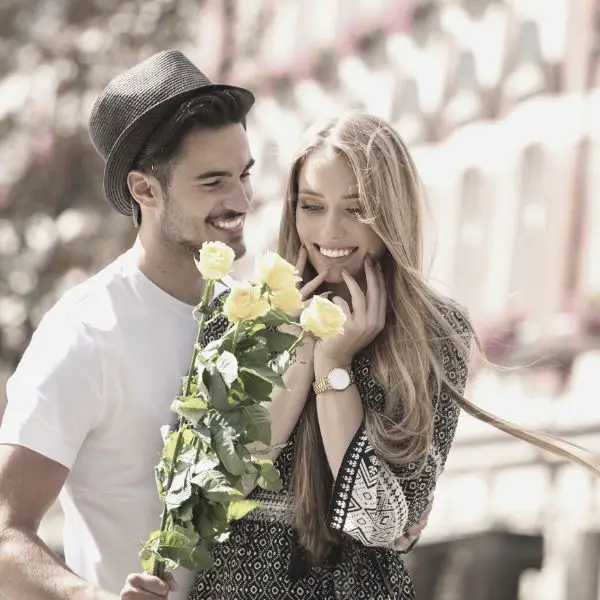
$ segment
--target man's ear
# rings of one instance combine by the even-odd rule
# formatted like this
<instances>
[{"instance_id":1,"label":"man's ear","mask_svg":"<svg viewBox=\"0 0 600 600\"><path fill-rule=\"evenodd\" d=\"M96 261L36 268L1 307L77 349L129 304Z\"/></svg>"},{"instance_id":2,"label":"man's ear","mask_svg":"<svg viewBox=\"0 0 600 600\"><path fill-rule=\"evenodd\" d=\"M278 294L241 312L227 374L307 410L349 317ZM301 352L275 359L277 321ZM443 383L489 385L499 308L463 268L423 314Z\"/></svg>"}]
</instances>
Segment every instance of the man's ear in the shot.
<instances>
[{"instance_id":1,"label":"man's ear","mask_svg":"<svg viewBox=\"0 0 600 600\"><path fill-rule=\"evenodd\" d=\"M127 183L130 193L134 199L138 202L140 206L148 208L156 207L160 202L162 198L162 190L157 178L137 170L133 170L128 173L127 178Z\"/></svg>"}]
</instances>

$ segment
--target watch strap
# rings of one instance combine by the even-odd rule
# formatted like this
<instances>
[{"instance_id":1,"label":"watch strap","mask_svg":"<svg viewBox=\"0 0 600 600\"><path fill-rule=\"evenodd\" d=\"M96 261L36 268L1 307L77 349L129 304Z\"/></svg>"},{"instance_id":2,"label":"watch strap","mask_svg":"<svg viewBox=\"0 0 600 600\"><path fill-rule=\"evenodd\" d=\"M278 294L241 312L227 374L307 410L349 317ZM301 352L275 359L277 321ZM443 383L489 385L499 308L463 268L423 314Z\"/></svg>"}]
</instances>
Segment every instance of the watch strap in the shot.
<instances>
[{"instance_id":1,"label":"watch strap","mask_svg":"<svg viewBox=\"0 0 600 600\"><path fill-rule=\"evenodd\" d=\"M329 375L327 375L318 379L313 382L313 390L315 394L319 394L327 391L334 390ZM351 368L341 368L348 373L350 382L349 385L352 385L354 382L354 377L353 372Z\"/></svg>"}]
</instances>

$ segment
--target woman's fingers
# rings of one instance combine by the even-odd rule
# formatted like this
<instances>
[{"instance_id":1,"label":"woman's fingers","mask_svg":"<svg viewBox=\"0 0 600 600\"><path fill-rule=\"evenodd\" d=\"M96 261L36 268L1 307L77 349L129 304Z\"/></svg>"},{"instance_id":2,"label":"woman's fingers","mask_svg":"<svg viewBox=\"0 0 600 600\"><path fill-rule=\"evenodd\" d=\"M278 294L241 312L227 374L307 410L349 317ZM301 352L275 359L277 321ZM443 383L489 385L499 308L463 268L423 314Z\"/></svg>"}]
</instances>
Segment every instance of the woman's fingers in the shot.
<instances>
[{"instance_id":1,"label":"woman's fingers","mask_svg":"<svg viewBox=\"0 0 600 600\"><path fill-rule=\"evenodd\" d=\"M350 307L348 303L342 298L338 296L337 296L332 299L333 303L340 307L349 320L352 316L352 312Z\"/></svg>"},{"instance_id":2,"label":"woman's fingers","mask_svg":"<svg viewBox=\"0 0 600 600\"><path fill-rule=\"evenodd\" d=\"M359 285L353 277L348 272L343 269L342 274L345 283L348 288L352 302L352 312L355 317L359 317L360 319L364 319L366 310L366 304L365 297Z\"/></svg>"},{"instance_id":3,"label":"woman's fingers","mask_svg":"<svg viewBox=\"0 0 600 600\"><path fill-rule=\"evenodd\" d=\"M303 276L307 261L307 253L306 249L304 245L302 245L299 251L297 260L296 265L296 269L299 275Z\"/></svg>"},{"instance_id":4,"label":"woman's fingers","mask_svg":"<svg viewBox=\"0 0 600 600\"><path fill-rule=\"evenodd\" d=\"M328 270L325 270L317 275L315 278L305 284L300 290L303 299L305 300L311 297L318 288L324 283L326 279L328 274Z\"/></svg>"},{"instance_id":5,"label":"woman's fingers","mask_svg":"<svg viewBox=\"0 0 600 600\"><path fill-rule=\"evenodd\" d=\"M377 321L381 326L385 325L385 322L387 314L387 299L388 301L387 289L385 281L385 277L381 263L377 261L375 270L379 284L378 309L377 314Z\"/></svg>"},{"instance_id":6,"label":"woman's fingers","mask_svg":"<svg viewBox=\"0 0 600 600\"><path fill-rule=\"evenodd\" d=\"M366 305L367 321L375 326L378 322L381 290L380 287L380 280L378 276L376 267L371 259L368 255L365 260L365 268L367 292L366 293Z\"/></svg>"}]
</instances>

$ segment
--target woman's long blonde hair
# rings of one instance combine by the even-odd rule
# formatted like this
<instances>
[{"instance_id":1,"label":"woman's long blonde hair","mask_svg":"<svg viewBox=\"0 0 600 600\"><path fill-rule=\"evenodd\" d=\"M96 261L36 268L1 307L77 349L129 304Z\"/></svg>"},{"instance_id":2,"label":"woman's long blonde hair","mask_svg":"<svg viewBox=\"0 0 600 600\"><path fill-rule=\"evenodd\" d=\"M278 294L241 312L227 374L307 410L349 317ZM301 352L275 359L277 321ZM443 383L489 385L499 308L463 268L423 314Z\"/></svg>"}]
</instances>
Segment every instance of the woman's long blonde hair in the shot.
<instances>
[{"instance_id":1,"label":"woman's long blonde hair","mask_svg":"<svg viewBox=\"0 0 600 600\"><path fill-rule=\"evenodd\" d=\"M311 128L292 163L279 233L278 252L289 261L295 262L300 246L296 225L299 174L308 156L317 150L327 148L345 158L356 176L360 206L363 217L385 244L388 254L383 261L387 289L389 309L385 328L372 345L374 377L387 393L383 412L366 411L366 429L375 453L390 464L424 463L432 441L434 412L432 394L446 386L459 407L472 416L518 438L586 467L599 476L600 471L591 464L560 446L563 441L553 435L525 430L476 407L446 377L440 359L440 340L451 343L465 361L469 361L469 335L461 336L448 322L439 309L448 302L428 286L423 275L422 215L424 204L422 185L415 165L402 139L390 124L372 115L353 112ZM331 493L332 478L322 444L315 403L309 399L299 421L291 487L295 503L294 520L300 543L314 562L322 561L339 538L326 524L327 503Z\"/></svg>"}]
</instances>

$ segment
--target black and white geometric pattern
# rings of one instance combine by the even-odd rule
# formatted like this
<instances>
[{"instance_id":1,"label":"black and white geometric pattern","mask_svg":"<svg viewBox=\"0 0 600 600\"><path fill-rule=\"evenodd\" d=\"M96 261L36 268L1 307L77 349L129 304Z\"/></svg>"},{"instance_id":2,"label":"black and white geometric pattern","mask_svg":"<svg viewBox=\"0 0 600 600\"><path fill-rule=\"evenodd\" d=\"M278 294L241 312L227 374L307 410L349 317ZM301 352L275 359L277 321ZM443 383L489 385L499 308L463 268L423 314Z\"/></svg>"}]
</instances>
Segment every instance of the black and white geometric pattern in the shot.
<instances>
[{"instance_id":1,"label":"black and white geometric pattern","mask_svg":"<svg viewBox=\"0 0 600 600\"><path fill-rule=\"evenodd\" d=\"M295 431L275 462L281 474L283 485L281 492L271 492L257 488L250 497L261 501L261 506L233 525L230 537L215 549L215 566L211 571L199 573L189 600L285 600L289 599L342 600L414 600L414 591L400 553L394 550L394 543L412 524L417 522L432 496L438 478L442 471L457 426L459 409L444 388L432 399L435 407L433 440L425 465L413 463L394 469L374 455L364 427L360 427L347 451L334 486L328 519L330 526L345 533L336 562L310 567L302 578L290 577L290 566L295 536L290 517L295 505L289 490L296 436ZM366 410L382 411L386 395L371 375L369 353L361 353L354 361L352 367L357 387ZM466 381L467 367L458 350L447 343L441 345L442 361L447 376L462 393ZM460 312L449 306L443 313L455 329L468 340L470 331ZM224 332L227 323L217 320L211 323L203 341L207 343Z\"/></svg>"},{"instance_id":2,"label":"black and white geometric pattern","mask_svg":"<svg viewBox=\"0 0 600 600\"><path fill-rule=\"evenodd\" d=\"M345 532L366 545L393 548L396 540L404 534L409 527L417 522L433 495L436 483L443 469L457 427L460 410L451 397L447 389L443 385L440 392L433 400L435 409L433 437L425 465L415 463L394 467L381 462L374 453L364 427L360 427L346 453L335 484L329 519L330 527ZM447 378L455 385L461 394L464 390L469 369L457 348L447 342L441 345L442 360ZM369 404L370 397L378 403L380 411L385 393L370 376L367 364L368 356L361 356L358 360L361 377L356 380L361 397L372 410L377 410L377 405ZM443 313L464 340L469 342L469 328L459 310L448 307Z\"/></svg>"}]
</instances>

